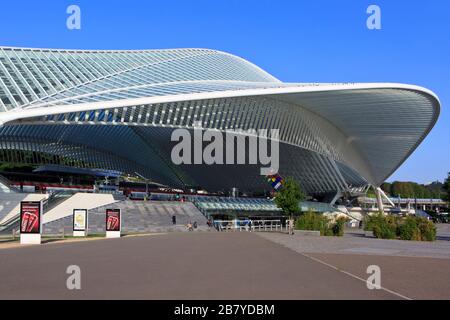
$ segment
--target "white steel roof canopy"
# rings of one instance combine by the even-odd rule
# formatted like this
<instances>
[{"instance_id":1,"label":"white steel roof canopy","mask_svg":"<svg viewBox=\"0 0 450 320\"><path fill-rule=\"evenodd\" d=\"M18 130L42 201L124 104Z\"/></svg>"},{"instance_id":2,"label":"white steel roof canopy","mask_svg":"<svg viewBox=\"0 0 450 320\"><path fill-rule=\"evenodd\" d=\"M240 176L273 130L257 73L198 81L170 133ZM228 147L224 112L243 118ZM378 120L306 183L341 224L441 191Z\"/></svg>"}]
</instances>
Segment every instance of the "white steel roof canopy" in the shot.
<instances>
[{"instance_id":1,"label":"white steel roof canopy","mask_svg":"<svg viewBox=\"0 0 450 320\"><path fill-rule=\"evenodd\" d=\"M206 128L222 130L233 128L280 129L280 140L290 150L286 152L300 158L291 160L281 173L295 177L310 191L330 192L370 184L379 185L395 171L421 143L436 123L440 112L440 102L436 95L427 89L411 85L386 83L348 84L285 84L243 59L219 51L200 49L190 49L139 51L75 51L9 48L0 48L0 112L0 137L6 137L5 127L35 126L45 130L53 130L47 125L60 126L129 126L138 139L153 140L152 133L170 140L170 131L178 127L192 129L194 120L203 122ZM209 185L214 189L227 188L219 182L203 181L190 172L188 176L200 185ZM181 181L190 168L181 168L184 174L166 163L169 170ZM167 162L163 144L149 147L160 150L160 162ZM123 159L132 151L121 155L113 148L107 148L108 153ZM126 171L116 163L104 169ZM17 129L14 139L8 136L10 143L19 138L21 129ZM78 158L77 152L67 152L71 157ZM169 181L156 181L170 186ZM317 174L317 182L310 173ZM65 141L73 147L74 141ZM224 121L218 122L218 114ZM145 167L153 164L141 163Z\"/></svg>"}]
</instances>

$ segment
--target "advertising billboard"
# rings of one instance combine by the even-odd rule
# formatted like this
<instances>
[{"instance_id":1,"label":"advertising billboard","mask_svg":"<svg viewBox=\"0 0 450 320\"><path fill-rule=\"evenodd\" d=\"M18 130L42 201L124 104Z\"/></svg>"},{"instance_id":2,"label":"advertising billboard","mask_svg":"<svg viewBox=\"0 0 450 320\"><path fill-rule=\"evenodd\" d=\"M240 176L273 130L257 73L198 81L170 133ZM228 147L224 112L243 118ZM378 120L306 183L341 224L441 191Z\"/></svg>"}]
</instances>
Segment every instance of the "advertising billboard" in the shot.
<instances>
[{"instance_id":1,"label":"advertising billboard","mask_svg":"<svg viewBox=\"0 0 450 320\"><path fill-rule=\"evenodd\" d=\"M41 202L21 202L20 219L20 234L41 234Z\"/></svg>"},{"instance_id":2,"label":"advertising billboard","mask_svg":"<svg viewBox=\"0 0 450 320\"><path fill-rule=\"evenodd\" d=\"M121 210L119 209L107 209L106 212L106 231L109 232L120 232L121 230Z\"/></svg>"},{"instance_id":3,"label":"advertising billboard","mask_svg":"<svg viewBox=\"0 0 450 320\"><path fill-rule=\"evenodd\" d=\"M88 210L82 209L75 209L73 212L73 231L78 231L82 232L87 231L87 216Z\"/></svg>"}]
</instances>

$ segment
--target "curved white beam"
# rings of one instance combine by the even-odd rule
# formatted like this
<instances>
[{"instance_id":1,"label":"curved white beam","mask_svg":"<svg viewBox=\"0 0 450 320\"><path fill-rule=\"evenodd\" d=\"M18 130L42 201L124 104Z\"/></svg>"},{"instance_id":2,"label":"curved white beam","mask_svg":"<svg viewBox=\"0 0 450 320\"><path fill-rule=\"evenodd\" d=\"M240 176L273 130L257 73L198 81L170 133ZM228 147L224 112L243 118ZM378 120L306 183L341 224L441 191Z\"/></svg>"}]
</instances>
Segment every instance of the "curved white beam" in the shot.
<instances>
[{"instance_id":1,"label":"curved white beam","mask_svg":"<svg viewBox=\"0 0 450 320\"><path fill-rule=\"evenodd\" d=\"M436 101L436 120L440 113L440 101L436 94L425 88L413 85L392 83L370 83L358 84L328 84L324 85L320 84L314 85L304 85L273 88L250 89L182 94L146 97L141 98L127 99L89 103L66 105L61 105L35 108L17 109L7 112L0 113L0 126L12 121L48 115L55 115L63 113L80 112L84 111L103 110L114 108L151 104L178 102L197 100L258 96L279 95L297 93L306 93L319 92L364 90L379 89L395 89L408 90L428 95Z\"/></svg>"}]
</instances>

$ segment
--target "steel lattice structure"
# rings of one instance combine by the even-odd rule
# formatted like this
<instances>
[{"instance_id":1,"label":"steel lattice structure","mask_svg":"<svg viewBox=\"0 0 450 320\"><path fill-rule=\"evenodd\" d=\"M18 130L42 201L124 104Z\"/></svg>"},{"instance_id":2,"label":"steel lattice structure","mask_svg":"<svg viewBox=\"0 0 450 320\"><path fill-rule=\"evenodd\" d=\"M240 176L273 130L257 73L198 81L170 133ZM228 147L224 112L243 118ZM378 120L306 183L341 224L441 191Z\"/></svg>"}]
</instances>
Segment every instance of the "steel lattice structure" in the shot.
<instances>
[{"instance_id":1,"label":"steel lattice structure","mask_svg":"<svg viewBox=\"0 0 450 320\"><path fill-rule=\"evenodd\" d=\"M440 101L431 91L417 86L385 83L361 84L329 84L283 83L251 63L233 55L213 50L201 49L154 50L146 51L93 51L38 49L0 47L0 161L31 163L35 164L58 163L74 166L110 169L130 173L137 172L156 182L173 187L201 186L211 191L225 190L234 187L249 191L268 188L257 166L218 166L173 165L170 159L171 148L170 135L175 128L194 129L194 123L200 121L204 127L225 131L231 129L280 129L280 174L295 177L310 194L329 193L364 187L369 184L378 186L396 170L420 144L436 123L440 110Z\"/></svg>"}]
</instances>

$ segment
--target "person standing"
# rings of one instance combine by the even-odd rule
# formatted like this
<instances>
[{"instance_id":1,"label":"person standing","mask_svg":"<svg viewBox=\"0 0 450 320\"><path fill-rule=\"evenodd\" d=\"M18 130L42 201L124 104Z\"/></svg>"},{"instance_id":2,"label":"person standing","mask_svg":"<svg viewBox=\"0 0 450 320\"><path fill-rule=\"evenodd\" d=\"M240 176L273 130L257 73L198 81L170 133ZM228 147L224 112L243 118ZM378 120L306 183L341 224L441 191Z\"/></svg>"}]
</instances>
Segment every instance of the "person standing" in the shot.
<instances>
[{"instance_id":1,"label":"person standing","mask_svg":"<svg viewBox=\"0 0 450 320\"><path fill-rule=\"evenodd\" d=\"M177 222L176 215L173 215L172 217L172 221L173 225L176 225Z\"/></svg>"},{"instance_id":2,"label":"person standing","mask_svg":"<svg viewBox=\"0 0 450 320\"><path fill-rule=\"evenodd\" d=\"M294 235L294 221L292 217L290 217L288 222L289 228L288 226L289 231L289 235Z\"/></svg>"}]
</instances>

